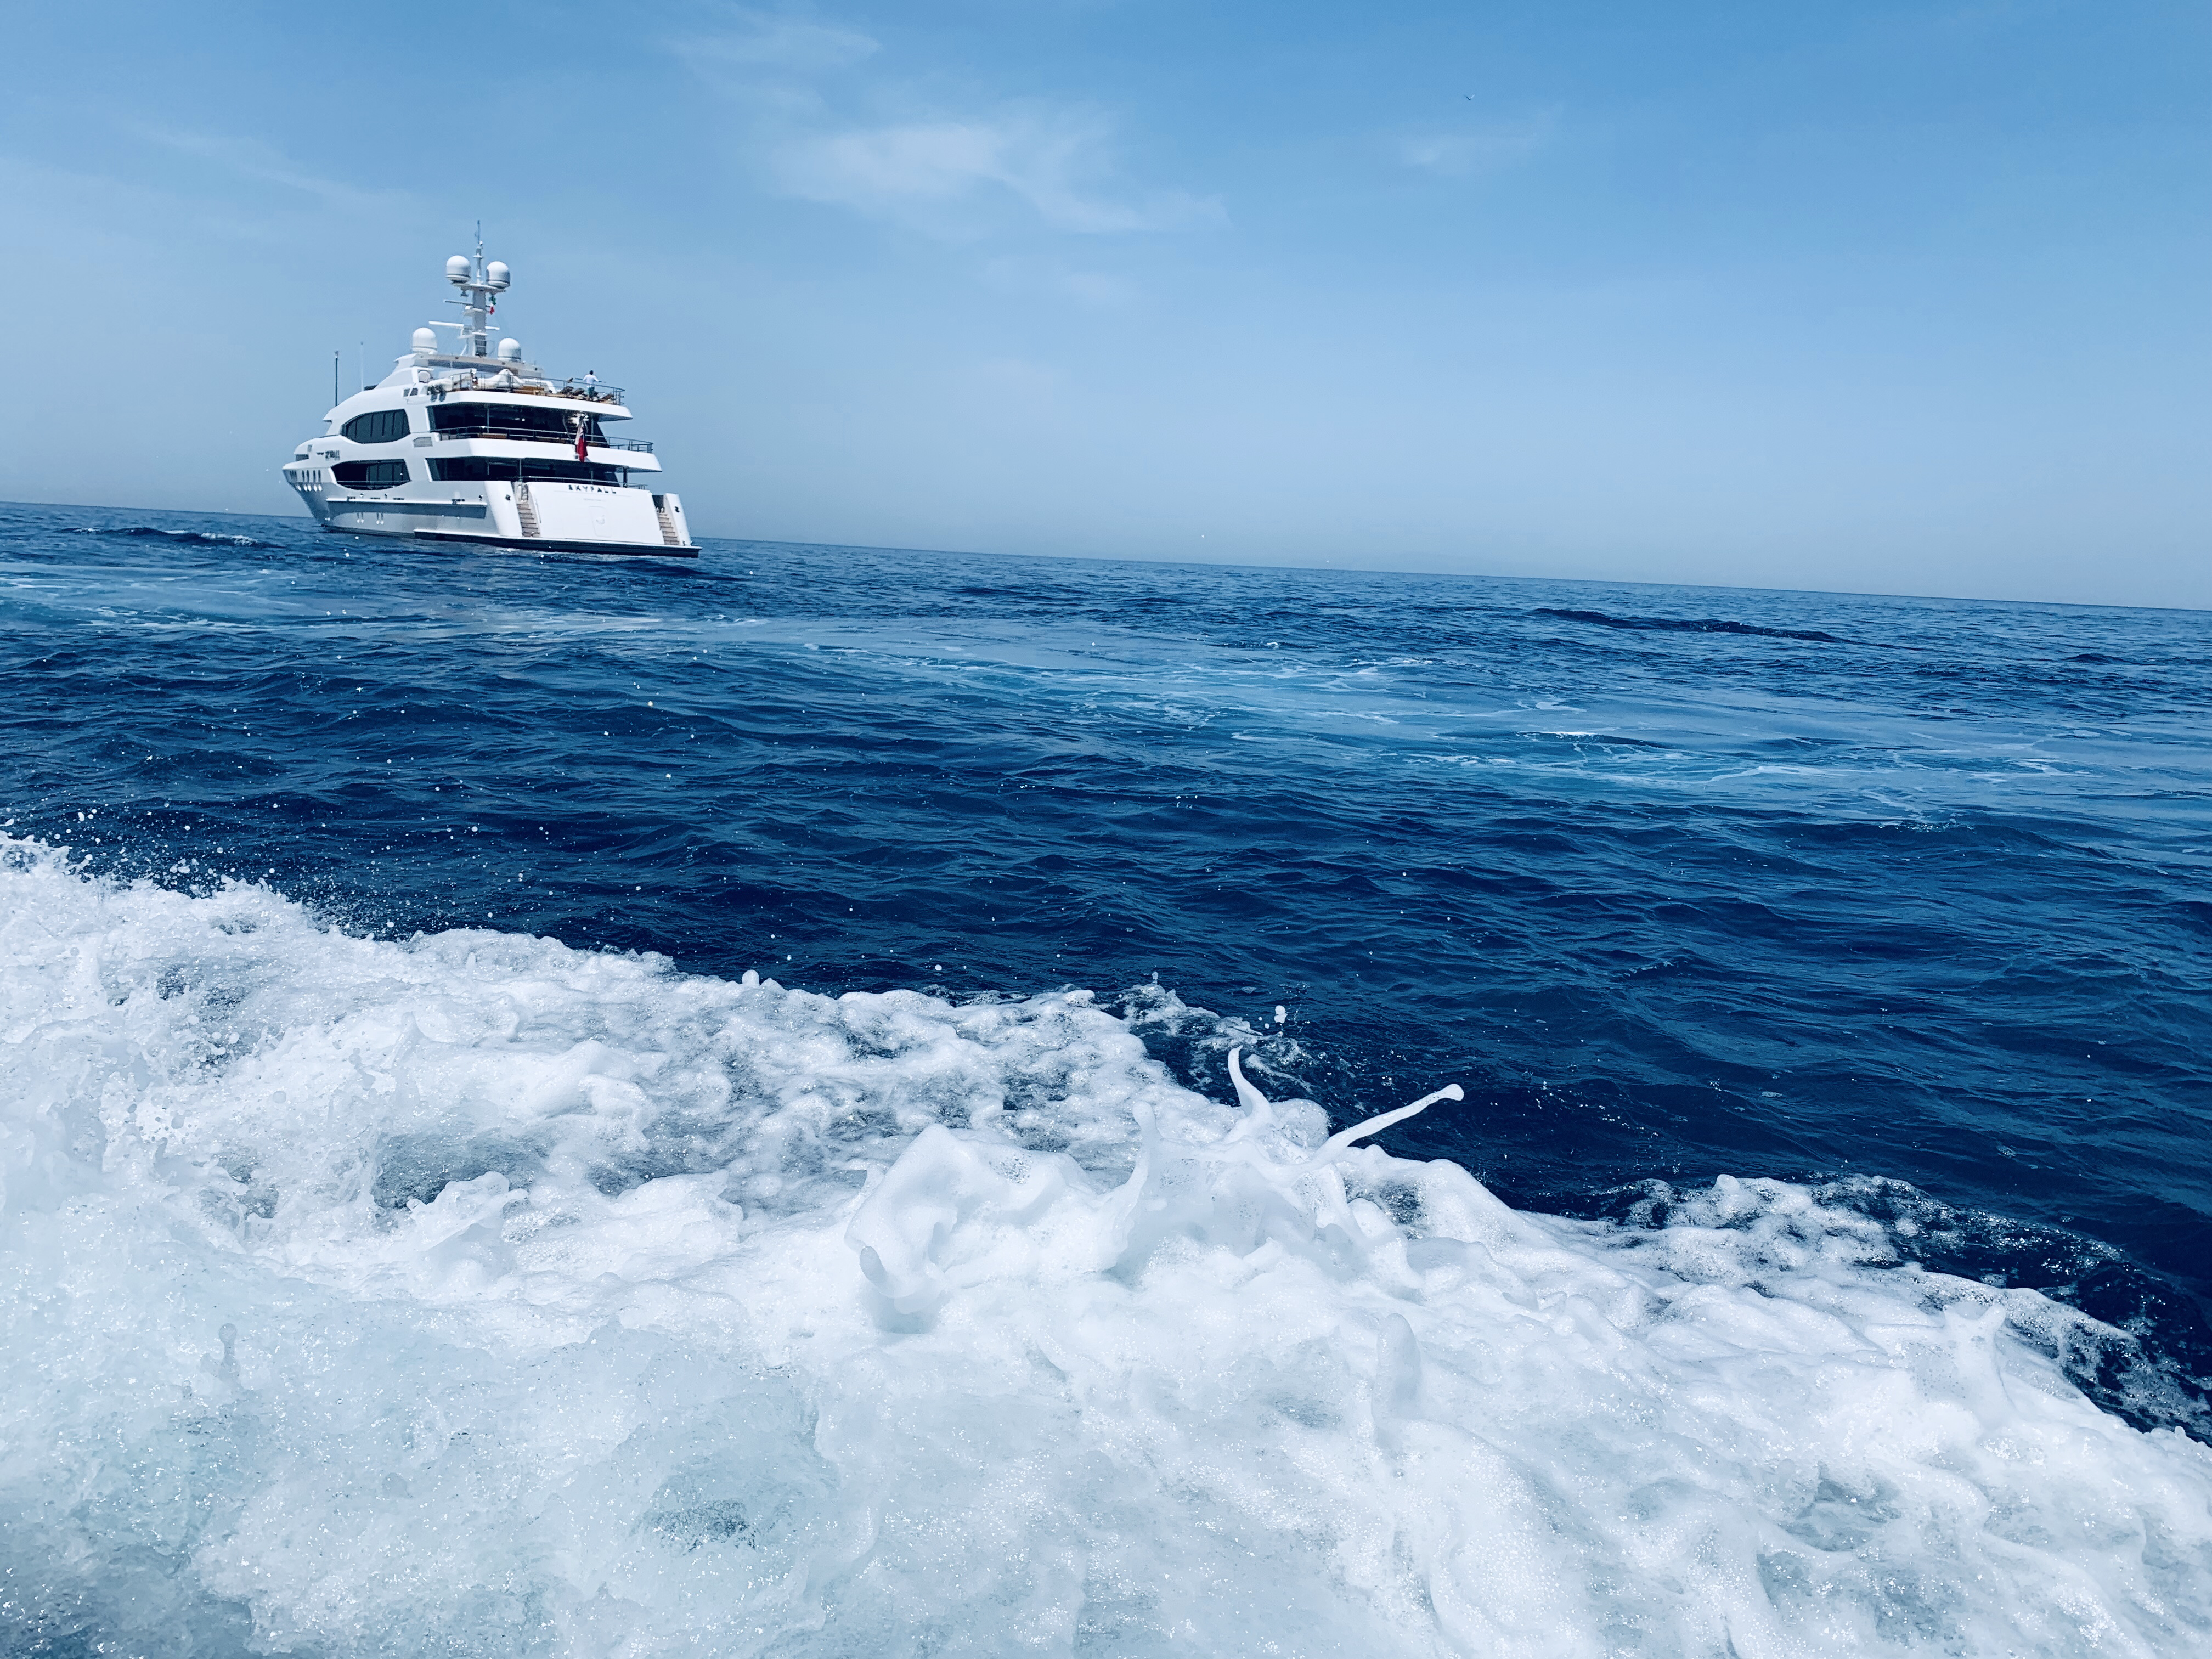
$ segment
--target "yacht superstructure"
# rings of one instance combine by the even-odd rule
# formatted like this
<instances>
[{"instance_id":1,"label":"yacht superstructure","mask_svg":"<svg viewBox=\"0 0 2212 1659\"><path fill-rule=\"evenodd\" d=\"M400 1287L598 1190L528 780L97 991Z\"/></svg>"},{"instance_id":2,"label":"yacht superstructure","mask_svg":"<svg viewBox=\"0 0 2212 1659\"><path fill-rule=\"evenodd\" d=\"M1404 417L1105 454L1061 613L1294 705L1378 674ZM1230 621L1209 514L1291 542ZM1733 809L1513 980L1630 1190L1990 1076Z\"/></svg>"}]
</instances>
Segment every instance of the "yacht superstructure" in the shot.
<instances>
[{"instance_id":1,"label":"yacht superstructure","mask_svg":"<svg viewBox=\"0 0 2212 1659\"><path fill-rule=\"evenodd\" d=\"M283 471L325 530L550 551L697 557L678 496L654 489L662 469L651 444L608 437L606 425L632 418L620 388L599 383L595 374L556 381L527 361L511 337L489 349L489 319L512 278L505 264L484 261L481 242L474 258L457 254L447 262L447 277L460 292L464 321L422 326L386 379L331 407L324 434L301 443ZM453 351L441 351L437 328L459 329Z\"/></svg>"}]
</instances>

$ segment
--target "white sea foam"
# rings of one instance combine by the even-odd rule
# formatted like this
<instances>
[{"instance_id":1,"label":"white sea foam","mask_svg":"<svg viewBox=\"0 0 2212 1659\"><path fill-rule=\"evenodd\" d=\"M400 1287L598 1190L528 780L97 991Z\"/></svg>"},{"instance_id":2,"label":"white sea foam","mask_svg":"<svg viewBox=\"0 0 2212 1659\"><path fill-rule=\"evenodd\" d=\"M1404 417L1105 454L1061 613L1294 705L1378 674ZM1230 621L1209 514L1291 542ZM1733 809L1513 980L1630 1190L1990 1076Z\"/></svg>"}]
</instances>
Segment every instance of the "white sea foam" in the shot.
<instances>
[{"instance_id":1,"label":"white sea foam","mask_svg":"<svg viewBox=\"0 0 2212 1659\"><path fill-rule=\"evenodd\" d=\"M1457 1167L1400 1162L1237 1080L1236 1107L1179 1088L1126 1026L1079 993L960 1007L909 993L830 998L484 931L382 943L347 937L260 888L193 895L86 880L52 850L10 841L0 856L0 1254L7 1359L0 1394L0 1643L125 1653L480 1654L2189 1654L2212 1642L2212 1454L2174 1431L2141 1433L2080 1397L2051 1354L2099 1329L2040 1297L1876 1265L1875 1224L1781 1182L1729 1180L1680 1202L1664 1229L1619 1228L1512 1212Z\"/></svg>"}]
</instances>

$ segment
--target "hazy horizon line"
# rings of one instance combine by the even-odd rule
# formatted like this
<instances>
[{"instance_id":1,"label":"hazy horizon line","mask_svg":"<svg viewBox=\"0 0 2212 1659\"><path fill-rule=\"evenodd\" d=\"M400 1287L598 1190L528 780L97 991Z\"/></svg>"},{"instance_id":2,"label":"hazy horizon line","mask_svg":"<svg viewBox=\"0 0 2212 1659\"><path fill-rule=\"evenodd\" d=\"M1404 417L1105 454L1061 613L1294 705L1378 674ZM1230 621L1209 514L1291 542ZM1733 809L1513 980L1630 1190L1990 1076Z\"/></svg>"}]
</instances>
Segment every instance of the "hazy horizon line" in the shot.
<instances>
[{"instance_id":1,"label":"hazy horizon line","mask_svg":"<svg viewBox=\"0 0 2212 1659\"><path fill-rule=\"evenodd\" d=\"M1349 565L1324 562L1278 562L1137 554L1107 555L927 547L902 544L803 541L703 535L696 538L701 545L714 542L835 550L932 554L947 556L1042 560L1060 563L1130 563L1224 569L1323 572L1346 576L1398 576L1490 581L1517 581L1847 599L1909 600L1947 604L2003 605L2054 609L2141 610L2212 616L2212 607L2173 604L2043 599L1956 593L1914 593L1884 591L1759 586L1712 582L1657 581L1647 579ZM308 514L0 500L0 508L16 507L56 508L109 513L145 513L274 520L312 525L318 522ZM363 540L400 540L365 535ZM608 556L579 553L578 558Z\"/></svg>"}]
</instances>

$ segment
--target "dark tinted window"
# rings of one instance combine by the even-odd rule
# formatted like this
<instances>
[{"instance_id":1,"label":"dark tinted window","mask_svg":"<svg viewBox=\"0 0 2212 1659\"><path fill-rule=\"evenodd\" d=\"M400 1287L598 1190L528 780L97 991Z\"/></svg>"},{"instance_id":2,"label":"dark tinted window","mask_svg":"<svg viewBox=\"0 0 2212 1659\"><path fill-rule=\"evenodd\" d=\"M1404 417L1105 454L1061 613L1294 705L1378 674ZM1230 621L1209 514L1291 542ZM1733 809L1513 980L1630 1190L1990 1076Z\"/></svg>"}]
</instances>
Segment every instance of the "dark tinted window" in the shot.
<instances>
[{"instance_id":1,"label":"dark tinted window","mask_svg":"<svg viewBox=\"0 0 2212 1659\"><path fill-rule=\"evenodd\" d=\"M438 481L516 481L579 482L613 485L622 484L625 475L620 468L563 460L468 456L431 460L432 477Z\"/></svg>"},{"instance_id":2,"label":"dark tinted window","mask_svg":"<svg viewBox=\"0 0 2212 1659\"><path fill-rule=\"evenodd\" d=\"M452 436L495 436L565 443L572 447L576 440L576 416L581 413L587 442L601 445L605 441L597 416L551 403L543 405L473 402L433 404L429 410L433 431Z\"/></svg>"},{"instance_id":3,"label":"dark tinted window","mask_svg":"<svg viewBox=\"0 0 2212 1659\"><path fill-rule=\"evenodd\" d=\"M373 412L356 416L346 422L341 428L342 436L359 443L380 443L395 441L408 435L410 427L407 410L402 408Z\"/></svg>"},{"instance_id":4,"label":"dark tinted window","mask_svg":"<svg viewBox=\"0 0 2212 1659\"><path fill-rule=\"evenodd\" d=\"M408 463L404 460L380 460L376 461L338 463L332 470L335 482L346 488L359 489L378 489L406 483L409 480Z\"/></svg>"}]
</instances>

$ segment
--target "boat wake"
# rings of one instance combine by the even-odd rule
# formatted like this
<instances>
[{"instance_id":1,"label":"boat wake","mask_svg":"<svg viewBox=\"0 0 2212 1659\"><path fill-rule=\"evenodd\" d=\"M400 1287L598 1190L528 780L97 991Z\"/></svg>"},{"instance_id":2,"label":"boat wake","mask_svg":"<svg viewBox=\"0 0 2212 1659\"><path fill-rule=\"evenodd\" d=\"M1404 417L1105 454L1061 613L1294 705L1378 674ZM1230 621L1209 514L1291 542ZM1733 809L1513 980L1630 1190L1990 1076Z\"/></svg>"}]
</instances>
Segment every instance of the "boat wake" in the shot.
<instances>
[{"instance_id":1,"label":"boat wake","mask_svg":"<svg viewBox=\"0 0 2212 1659\"><path fill-rule=\"evenodd\" d=\"M1783 1182L1724 1178L1636 1226L1514 1212L1456 1165L1394 1159L1370 1136L1413 1110L1451 1110L1452 1089L1335 1134L1312 1102L1268 1100L1231 1056L1232 1105L1179 1087L1130 1029L1079 991L959 1006L915 993L827 996L483 929L382 941L349 936L263 887L192 893L90 879L50 847L4 840L0 970L9 1062L0 1075L0 1266L7 1282L0 1505L6 1646L361 1653L1344 1652L2191 1652L2212 1635L2212 1454L2174 1429L2144 1433L2093 1406L2066 1378L2081 1351L2129 1339L2042 1297L1895 1265L1878 1223Z\"/></svg>"}]
</instances>

